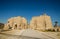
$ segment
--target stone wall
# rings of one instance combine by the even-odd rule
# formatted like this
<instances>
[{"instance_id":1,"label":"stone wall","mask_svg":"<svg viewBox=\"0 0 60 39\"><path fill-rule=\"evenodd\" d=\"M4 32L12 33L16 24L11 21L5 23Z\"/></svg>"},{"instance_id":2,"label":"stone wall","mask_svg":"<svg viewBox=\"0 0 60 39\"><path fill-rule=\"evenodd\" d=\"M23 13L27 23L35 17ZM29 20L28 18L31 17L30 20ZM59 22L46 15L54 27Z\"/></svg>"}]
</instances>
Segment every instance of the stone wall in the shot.
<instances>
[{"instance_id":1,"label":"stone wall","mask_svg":"<svg viewBox=\"0 0 60 39\"><path fill-rule=\"evenodd\" d=\"M42 14L44 15L32 17L31 22L30 20L30 24L28 26L27 20L23 17L17 16L19 17L13 17L9 19L8 18L8 22L5 24L5 28L3 29L27 29L28 27L29 26L29 28L36 30L43 30L44 31L48 29L52 29L53 28L52 23L50 16L49 16L45 14Z\"/></svg>"},{"instance_id":2,"label":"stone wall","mask_svg":"<svg viewBox=\"0 0 60 39\"><path fill-rule=\"evenodd\" d=\"M44 14L44 15L32 17L32 20L30 22L30 28L33 29L41 30L52 29L53 27L52 26L52 22L50 16Z\"/></svg>"},{"instance_id":3,"label":"stone wall","mask_svg":"<svg viewBox=\"0 0 60 39\"><path fill-rule=\"evenodd\" d=\"M19 17L13 17L9 19L8 20L6 24L5 25L4 29L26 29L27 27L27 20L23 17L17 16Z\"/></svg>"}]
</instances>

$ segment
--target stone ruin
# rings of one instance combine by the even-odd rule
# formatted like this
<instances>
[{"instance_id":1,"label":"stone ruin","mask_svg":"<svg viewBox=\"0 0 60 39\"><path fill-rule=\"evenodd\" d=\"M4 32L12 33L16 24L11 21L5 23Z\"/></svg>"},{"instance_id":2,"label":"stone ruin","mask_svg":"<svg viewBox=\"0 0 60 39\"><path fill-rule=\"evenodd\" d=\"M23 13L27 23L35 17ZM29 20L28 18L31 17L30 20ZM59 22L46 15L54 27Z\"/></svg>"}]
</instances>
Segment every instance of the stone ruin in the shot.
<instances>
[{"instance_id":1,"label":"stone ruin","mask_svg":"<svg viewBox=\"0 0 60 39\"><path fill-rule=\"evenodd\" d=\"M17 16L19 17L13 17L8 19L7 23L5 25L4 30L8 30L11 29L9 30L14 29L26 29L27 27L27 20L23 17Z\"/></svg>"}]
</instances>

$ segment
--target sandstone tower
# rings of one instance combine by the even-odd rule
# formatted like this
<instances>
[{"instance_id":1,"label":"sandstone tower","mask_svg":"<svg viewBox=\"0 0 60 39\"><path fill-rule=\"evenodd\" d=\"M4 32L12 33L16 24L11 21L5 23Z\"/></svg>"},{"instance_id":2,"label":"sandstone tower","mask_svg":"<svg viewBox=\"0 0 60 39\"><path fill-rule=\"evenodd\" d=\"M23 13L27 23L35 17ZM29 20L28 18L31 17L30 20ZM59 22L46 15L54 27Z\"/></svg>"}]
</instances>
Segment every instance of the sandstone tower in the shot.
<instances>
[{"instance_id":1,"label":"sandstone tower","mask_svg":"<svg viewBox=\"0 0 60 39\"><path fill-rule=\"evenodd\" d=\"M48 29L52 29L53 27L52 26L52 22L50 16L49 16L45 14L42 14L44 15L32 17L32 20L30 22L30 28L33 29L40 30L44 31Z\"/></svg>"},{"instance_id":2,"label":"sandstone tower","mask_svg":"<svg viewBox=\"0 0 60 39\"><path fill-rule=\"evenodd\" d=\"M4 30L5 30L8 29L6 30L11 29L26 29L27 27L27 20L23 17L17 16L19 17L13 17L9 19L8 20L8 21L5 25Z\"/></svg>"}]
</instances>

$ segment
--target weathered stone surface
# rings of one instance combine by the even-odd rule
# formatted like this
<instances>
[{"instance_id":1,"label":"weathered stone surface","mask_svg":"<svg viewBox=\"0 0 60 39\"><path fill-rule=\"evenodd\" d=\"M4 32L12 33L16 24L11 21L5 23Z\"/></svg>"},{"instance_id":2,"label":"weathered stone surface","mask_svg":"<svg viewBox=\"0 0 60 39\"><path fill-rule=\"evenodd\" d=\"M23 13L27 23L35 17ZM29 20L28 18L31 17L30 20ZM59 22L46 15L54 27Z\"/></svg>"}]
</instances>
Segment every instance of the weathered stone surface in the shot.
<instances>
[{"instance_id":1,"label":"weathered stone surface","mask_svg":"<svg viewBox=\"0 0 60 39\"><path fill-rule=\"evenodd\" d=\"M27 25L27 20L23 17L17 16L19 17L13 17L9 19L8 20L8 21L5 25L5 26L4 30L9 29L26 29Z\"/></svg>"},{"instance_id":2,"label":"weathered stone surface","mask_svg":"<svg viewBox=\"0 0 60 39\"><path fill-rule=\"evenodd\" d=\"M30 22L30 28L32 29L43 30L48 29L52 29L53 28L52 23L50 16L44 14L44 15L33 17L32 16L32 20Z\"/></svg>"}]
</instances>

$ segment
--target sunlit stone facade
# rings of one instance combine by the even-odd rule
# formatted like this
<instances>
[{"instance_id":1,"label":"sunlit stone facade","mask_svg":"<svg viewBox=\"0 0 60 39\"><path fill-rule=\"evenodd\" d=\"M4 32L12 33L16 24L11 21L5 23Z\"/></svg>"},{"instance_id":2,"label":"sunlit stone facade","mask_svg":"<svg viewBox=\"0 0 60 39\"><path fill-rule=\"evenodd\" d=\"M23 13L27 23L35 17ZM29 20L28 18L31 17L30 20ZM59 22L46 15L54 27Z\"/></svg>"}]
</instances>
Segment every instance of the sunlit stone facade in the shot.
<instances>
[{"instance_id":1,"label":"sunlit stone facade","mask_svg":"<svg viewBox=\"0 0 60 39\"><path fill-rule=\"evenodd\" d=\"M45 14L42 14L44 15L33 17L32 16L32 20L30 22L30 28L32 29L41 30L45 31L43 30L52 29L53 28L52 23L50 16L49 16Z\"/></svg>"},{"instance_id":2,"label":"sunlit stone facade","mask_svg":"<svg viewBox=\"0 0 60 39\"><path fill-rule=\"evenodd\" d=\"M8 22L5 24L5 28L3 29L26 29L27 27L27 20L23 17L17 16L19 17L13 17L9 19L8 18Z\"/></svg>"},{"instance_id":3,"label":"sunlit stone facade","mask_svg":"<svg viewBox=\"0 0 60 39\"><path fill-rule=\"evenodd\" d=\"M33 18L31 20L29 25L27 21L25 18L20 16L9 18L7 22L4 27L4 30L9 30L20 29L18 30L25 29L30 29L42 31L48 30L46 31L60 31L60 27L56 27L52 26L52 24L51 17L45 14L38 16L31 17Z\"/></svg>"}]
</instances>

